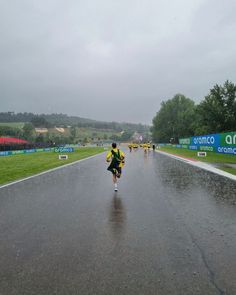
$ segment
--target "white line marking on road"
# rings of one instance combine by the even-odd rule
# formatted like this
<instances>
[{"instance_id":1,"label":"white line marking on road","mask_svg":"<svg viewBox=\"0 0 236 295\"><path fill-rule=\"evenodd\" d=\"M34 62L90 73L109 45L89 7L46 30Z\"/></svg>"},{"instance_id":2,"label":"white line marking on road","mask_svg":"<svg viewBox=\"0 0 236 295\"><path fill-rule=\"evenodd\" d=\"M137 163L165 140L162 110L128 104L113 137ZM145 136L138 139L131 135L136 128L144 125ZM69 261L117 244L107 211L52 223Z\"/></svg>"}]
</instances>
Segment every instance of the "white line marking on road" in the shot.
<instances>
[{"instance_id":1,"label":"white line marking on road","mask_svg":"<svg viewBox=\"0 0 236 295\"><path fill-rule=\"evenodd\" d=\"M198 161L192 161L188 159L176 156L176 155L171 154L158 150L156 150L156 152L170 157L175 159L186 163L191 165L208 171L219 175L222 176L229 178L233 180L236 180L236 175L231 174L222 170L216 168L206 163Z\"/></svg>"},{"instance_id":2,"label":"white line marking on road","mask_svg":"<svg viewBox=\"0 0 236 295\"><path fill-rule=\"evenodd\" d=\"M43 175L47 173L49 173L60 169L63 168L76 164L76 163L91 159L104 153L105 152L103 152L83 159L78 160L74 162L70 163L57 167L51 169L34 175L21 179L8 183L4 185L0 185L0 189L16 184L27 180L36 177Z\"/></svg>"}]
</instances>

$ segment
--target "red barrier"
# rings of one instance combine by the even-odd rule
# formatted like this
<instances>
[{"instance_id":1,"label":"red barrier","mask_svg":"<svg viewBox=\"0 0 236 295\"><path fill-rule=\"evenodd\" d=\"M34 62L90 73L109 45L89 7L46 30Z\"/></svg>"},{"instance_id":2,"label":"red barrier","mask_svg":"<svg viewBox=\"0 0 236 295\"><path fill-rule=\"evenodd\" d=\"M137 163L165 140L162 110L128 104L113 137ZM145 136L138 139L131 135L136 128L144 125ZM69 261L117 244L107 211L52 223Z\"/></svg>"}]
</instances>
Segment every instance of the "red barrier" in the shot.
<instances>
[{"instance_id":1,"label":"red barrier","mask_svg":"<svg viewBox=\"0 0 236 295\"><path fill-rule=\"evenodd\" d=\"M16 138L4 137L0 137L0 144L7 144L11 143L16 144L25 144L29 143L28 141L21 139Z\"/></svg>"}]
</instances>

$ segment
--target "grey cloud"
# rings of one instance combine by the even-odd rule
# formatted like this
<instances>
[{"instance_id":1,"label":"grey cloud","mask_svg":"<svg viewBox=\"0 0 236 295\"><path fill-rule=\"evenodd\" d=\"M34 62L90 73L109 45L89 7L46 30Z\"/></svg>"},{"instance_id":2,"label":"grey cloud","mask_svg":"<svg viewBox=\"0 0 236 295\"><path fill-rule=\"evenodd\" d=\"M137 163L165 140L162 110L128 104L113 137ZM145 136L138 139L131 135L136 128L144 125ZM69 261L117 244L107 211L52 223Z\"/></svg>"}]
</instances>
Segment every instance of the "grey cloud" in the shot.
<instances>
[{"instance_id":1,"label":"grey cloud","mask_svg":"<svg viewBox=\"0 0 236 295\"><path fill-rule=\"evenodd\" d=\"M108 0L94 1L59 1L14 0L0 2L0 89L1 111L61 112L98 119L150 123L163 99L167 99L180 92L197 101L201 100L215 83L223 83L227 78L235 82L236 50L235 34L236 22L234 15L236 4L234 0L225 2L218 0L186 0L112 1Z\"/></svg>"}]
</instances>

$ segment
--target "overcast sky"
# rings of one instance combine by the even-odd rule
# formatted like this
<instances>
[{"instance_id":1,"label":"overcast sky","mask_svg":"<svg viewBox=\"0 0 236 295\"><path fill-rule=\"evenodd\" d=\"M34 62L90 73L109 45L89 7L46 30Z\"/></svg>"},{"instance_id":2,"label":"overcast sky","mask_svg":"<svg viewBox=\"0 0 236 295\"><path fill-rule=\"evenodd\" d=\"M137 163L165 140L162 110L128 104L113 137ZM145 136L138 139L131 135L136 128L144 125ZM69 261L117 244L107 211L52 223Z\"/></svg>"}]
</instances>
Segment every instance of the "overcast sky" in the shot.
<instances>
[{"instance_id":1,"label":"overcast sky","mask_svg":"<svg viewBox=\"0 0 236 295\"><path fill-rule=\"evenodd\" d=\"M151 123L153 117L159 109L161 101L171 98L177 93L182 93L198 102L203 99L211 87L218 83L222 83L227 79L236 82L236 0L82 0L0 0L0 111L5 111L47 113L60 112L93 119Z\"/></svg>"}]
</instances>

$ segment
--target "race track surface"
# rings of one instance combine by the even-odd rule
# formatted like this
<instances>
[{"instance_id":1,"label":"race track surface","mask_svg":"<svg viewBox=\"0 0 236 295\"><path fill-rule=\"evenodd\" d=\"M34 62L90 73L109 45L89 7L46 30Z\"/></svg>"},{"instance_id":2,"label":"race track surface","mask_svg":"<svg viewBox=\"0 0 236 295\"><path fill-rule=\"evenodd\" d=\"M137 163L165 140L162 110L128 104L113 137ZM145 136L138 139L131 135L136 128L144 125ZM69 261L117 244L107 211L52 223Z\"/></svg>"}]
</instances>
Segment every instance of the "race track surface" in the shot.
<instances>
[{"instance_id":1,"label":"race track surface","mask_svg":"<svg viewBox=\"0 0 236 295\"><path fill-rule=\"evenodd\" d=\"M127 158L122 179L120 180L118 193L114 193L110 173L106 170L105 153L94 158L0 189L0 295L8 295L99 294L134 294L161 295L176 294L180 295L191 294L211 295L216 294L236 294L236 182L199 169L159 154L151 152L146 156L141 150L133 153L126 152Z\"/></svg>"}]
</instances>

